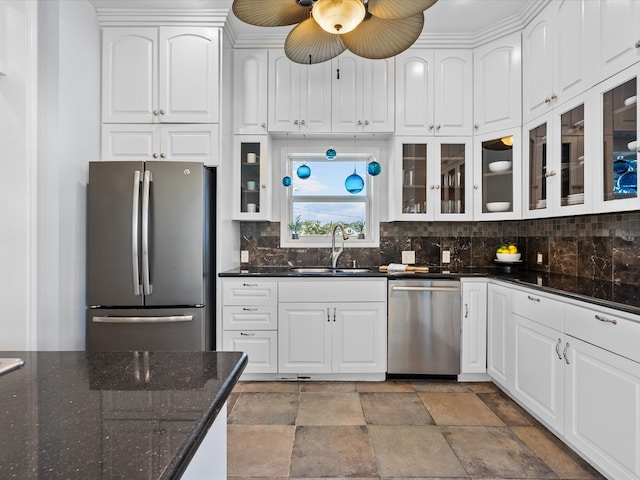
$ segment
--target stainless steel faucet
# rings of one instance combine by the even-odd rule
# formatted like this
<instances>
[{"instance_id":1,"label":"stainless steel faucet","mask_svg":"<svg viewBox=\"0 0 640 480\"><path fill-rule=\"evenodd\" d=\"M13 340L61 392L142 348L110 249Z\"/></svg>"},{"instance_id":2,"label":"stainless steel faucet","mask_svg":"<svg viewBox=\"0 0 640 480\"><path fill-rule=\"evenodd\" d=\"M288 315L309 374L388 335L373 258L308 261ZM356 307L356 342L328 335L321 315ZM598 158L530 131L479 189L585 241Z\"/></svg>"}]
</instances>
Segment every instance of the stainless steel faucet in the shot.
<instances>
[{"instance_id":1,"label":"stainless steel faucet","mask_svg":"<svg viewBox=\"0 0 640 480\"><path fill-rule=\"evenodd\" d=\"M343 252L344 246L344 241L349 239L347 232L341 224L336 224L333 230L332 235L331 260L331 267L336 269L338 260L340 256ZM336 250L335 241L336 233L339 228L342 233L342 246Z\"/></svg>"}]
</instances>

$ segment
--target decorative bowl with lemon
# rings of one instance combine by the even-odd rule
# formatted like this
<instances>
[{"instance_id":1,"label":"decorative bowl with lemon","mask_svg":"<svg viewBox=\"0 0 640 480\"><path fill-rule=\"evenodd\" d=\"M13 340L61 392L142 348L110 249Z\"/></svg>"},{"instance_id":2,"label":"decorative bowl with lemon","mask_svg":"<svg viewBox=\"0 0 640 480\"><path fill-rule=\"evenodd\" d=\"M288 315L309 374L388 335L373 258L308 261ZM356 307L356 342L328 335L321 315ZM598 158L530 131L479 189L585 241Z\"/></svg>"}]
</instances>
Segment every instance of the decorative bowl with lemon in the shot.
<instances>
[{"instance_id":1,"label":"decorative bowl with lemon","mask_svg":"<svg viewBox=\"0 0 640 480\"><path fill-rule=\"evenodd\" d=\"M510 243L502 245L497 249L496 254L497 260L501 262L516 262L520 261L521 255L518 251L517 247L514 244Z\"/></svg>"}]
</instances>

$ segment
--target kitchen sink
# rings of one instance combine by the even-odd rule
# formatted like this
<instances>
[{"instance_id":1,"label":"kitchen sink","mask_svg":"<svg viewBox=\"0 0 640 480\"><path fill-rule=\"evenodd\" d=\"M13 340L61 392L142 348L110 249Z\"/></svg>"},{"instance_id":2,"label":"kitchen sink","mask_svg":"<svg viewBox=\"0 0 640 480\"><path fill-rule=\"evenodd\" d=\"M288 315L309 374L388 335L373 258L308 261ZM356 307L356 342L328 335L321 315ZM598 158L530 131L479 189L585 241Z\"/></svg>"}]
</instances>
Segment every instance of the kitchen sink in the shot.
<instances>
[{"instance_id":1,"label":"kitchen sink","mask_svg":"<svg viewBox=\"0 0 640 480\"><path fill-rule=\"evenodd\" d=\"M295 273L306 274L321 274L325 273L330 274L352 274L367 273L371 272L371 268L341 268L319 267L292 267L290 270Z\"/></svg>"},{"instance_id":2,"label":"kitchen sink","mask_svg":"<svg viewBox=\"0 0 640 480\"><path fill-rule=\"evenodd\" d=\"M23 366L24 364L24 360L17 358L0 358L0 375L5 374Z\"/></svg>"}]
</instances>

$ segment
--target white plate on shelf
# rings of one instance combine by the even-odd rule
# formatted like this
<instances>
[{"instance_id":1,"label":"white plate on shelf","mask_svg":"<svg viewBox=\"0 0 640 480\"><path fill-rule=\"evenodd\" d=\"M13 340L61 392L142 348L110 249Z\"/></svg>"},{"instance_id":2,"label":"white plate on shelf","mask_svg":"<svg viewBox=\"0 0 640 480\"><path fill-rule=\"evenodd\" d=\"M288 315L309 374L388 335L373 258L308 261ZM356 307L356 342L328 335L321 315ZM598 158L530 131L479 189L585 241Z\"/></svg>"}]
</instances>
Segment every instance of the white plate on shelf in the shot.
<instances>
[{"instance_id":1,"label":"white plate on shelf","mask_svg":"<svg viewBox=\"0 0 640 480\"><path fill-rule=\"evenodd\" d=\"M490 212L504 212L508 211L511 207L511 202L488 202L490 203L486 203L486 209Z\"/></svg>"},{"instance_id":2,"label":"white plate on shelf","mask_svg":"<svg viewBox=\"0 0 640 480\"><path fill-rule=\"evenodd\" d=\"M492 162L488 164L488 168L490 172L498 173L499 172L505 172L511 170L512 165L511 161L505 160L507 161L498 161Z\"/></svg>"}]
</instances>

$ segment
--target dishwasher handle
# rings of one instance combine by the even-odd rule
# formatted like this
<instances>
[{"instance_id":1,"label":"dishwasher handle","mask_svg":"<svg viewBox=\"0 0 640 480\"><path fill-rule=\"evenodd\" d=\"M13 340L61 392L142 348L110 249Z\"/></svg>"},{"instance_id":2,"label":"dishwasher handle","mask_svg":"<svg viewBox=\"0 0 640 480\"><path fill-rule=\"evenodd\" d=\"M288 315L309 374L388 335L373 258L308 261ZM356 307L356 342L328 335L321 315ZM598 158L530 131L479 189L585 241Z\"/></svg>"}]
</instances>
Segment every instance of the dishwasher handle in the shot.
<instances>
[{"instance_id":1,"label":"dishwasher handle","mask_svg":"<svg viewBox=\"0 0 640 480\"><path fill-rule=\"evenodd\" d=\"M455 286L457 287L434 286L393 286L393 285L389 287L391 291L424 291L431 292L429 291L442 292L459 292L461 287Z\"/></svg>"}]
</instances>

